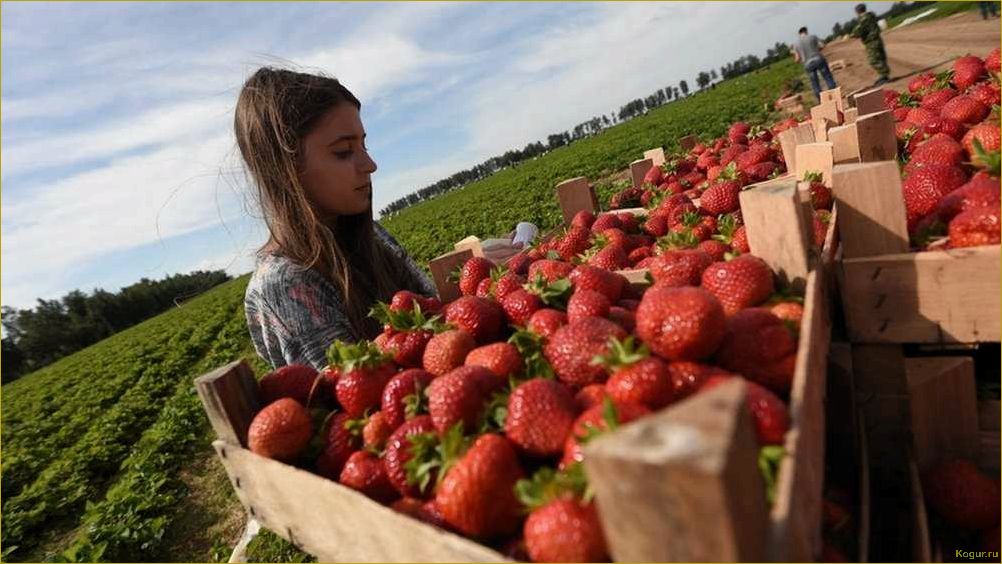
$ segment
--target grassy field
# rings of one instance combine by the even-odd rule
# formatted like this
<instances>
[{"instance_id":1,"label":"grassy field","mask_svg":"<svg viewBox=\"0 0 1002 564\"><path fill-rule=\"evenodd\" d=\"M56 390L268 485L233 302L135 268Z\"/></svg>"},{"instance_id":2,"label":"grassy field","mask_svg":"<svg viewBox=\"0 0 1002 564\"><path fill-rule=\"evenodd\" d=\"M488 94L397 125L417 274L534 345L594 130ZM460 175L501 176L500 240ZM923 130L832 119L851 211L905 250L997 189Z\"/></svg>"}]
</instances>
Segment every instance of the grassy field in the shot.
<instances>
[{"instance_id":1,"label":"grassy field","mask_svg":"<svg viewBox=\"0 0 1002 564\"><path fill-rule=\"evenodd\" d=\"M906 19L930 10L934 10L934 12L917 21L925 22L950 16L955 14L977 9L977 2L940 1L942 2L930 2L916 10L887 19L888 29L894 28Z\"/></svg>"},{"instance_id":2,"label":"grassy field","mask_svg":"<svg viewBox=\"0 0 1002 564\"><path fill-rule=\"evenodd\" d=\"M210 445L213 435L193 387L193 378L239 357L248 358L260 377L267 369L251 347L244 318L243 297L247 275L214 289L170 311L2 387L2 530L3 561L225 561L244 524L244 514ZM770 104L785 83L802 72L792 60L731 80L527 163L399 213L383 222L421 263L450 248L453 242L471 233L483 236L507 231L519 220L530 220L547 229L560 220L552 188L563 179L582 175L599 181L599 193L607 197L613 187L608 179L653 146L676 149L676 139L688 133L719 136L733 120L760 122L770 119ZM247 557L258 562L304 561L309 558L271 533L254 540Z\"/></svg>"}]
</instances>

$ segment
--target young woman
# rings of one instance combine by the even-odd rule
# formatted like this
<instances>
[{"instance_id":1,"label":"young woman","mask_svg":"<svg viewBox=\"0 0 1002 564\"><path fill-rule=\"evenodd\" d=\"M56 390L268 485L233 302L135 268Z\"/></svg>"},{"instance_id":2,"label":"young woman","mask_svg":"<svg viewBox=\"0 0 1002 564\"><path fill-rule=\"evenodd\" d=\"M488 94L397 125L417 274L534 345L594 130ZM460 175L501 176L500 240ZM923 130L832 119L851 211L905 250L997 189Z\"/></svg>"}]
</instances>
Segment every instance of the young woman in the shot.
<instances>
[{"instance_id":1,"label":"young woman","mask_svg":"<svg viewBox=\"0 0 1002 564\"><path fill-rule=\"evenodd\" d=\"M366 315L376 301L389 301L395 291L407 289L428 296L435 295L435 286L393 238L372 218L372 174L378 169L366 148L359 100L334 78L265 67L255 72L242 87L236 107L234 125L238 146L255 189L271 238L258 252L257 265L246 291L245 306L248 325L256 351L275 368L293 363L309 364L319 369L326 365L326 349L336 339L352 341L375 337L382 327Z\"/></svg>"}]
</instances>

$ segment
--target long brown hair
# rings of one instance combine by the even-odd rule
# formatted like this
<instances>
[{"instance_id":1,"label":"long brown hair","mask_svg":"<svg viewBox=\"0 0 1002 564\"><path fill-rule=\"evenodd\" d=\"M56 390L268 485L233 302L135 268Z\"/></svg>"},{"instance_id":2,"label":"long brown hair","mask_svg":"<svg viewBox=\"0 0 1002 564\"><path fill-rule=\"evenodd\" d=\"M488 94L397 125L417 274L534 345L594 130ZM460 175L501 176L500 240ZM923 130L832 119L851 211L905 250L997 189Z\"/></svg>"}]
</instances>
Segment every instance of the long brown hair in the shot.
<instances>
[{"instance_id":1,"label":"long brown hair","mask_svg":"<svg viewBox=\"0 0 1002 564\"><path fill-rule=\"evenodd\" d=\"M234 127L239 150L257 189L257 197L270 233L270 240L258 253L276 251L302 266L317 270L341 292L349 322L358 338L372 338L380 331L379 323L367 317L368 310L376 300L388 301L394 291L402 286L402 267L375 235L371 209L361 214L328 219L311 201L298 176L304 163L302 141L326 112L341 104L351 104L360 109L362 103L335 78L263 66L245 82L236 105Z\"/></svg>"}]
</instances>

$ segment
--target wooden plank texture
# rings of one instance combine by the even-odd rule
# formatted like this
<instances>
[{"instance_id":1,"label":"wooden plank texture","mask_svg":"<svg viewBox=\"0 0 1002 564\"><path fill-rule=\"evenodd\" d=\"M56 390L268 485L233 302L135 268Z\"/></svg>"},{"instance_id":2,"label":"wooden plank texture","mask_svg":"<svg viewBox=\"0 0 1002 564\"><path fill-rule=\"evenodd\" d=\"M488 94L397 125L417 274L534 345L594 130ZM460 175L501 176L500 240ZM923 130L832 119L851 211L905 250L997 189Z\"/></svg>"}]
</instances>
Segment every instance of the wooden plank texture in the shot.
<instances>
[{"instance_id":1,"label":"wooden plank texture","mask_svg":"<svg viewBox=\"0 0 1002 564\"><path fill-rule=\"evenodd\" d=\"M635 160L631 163L630 168L633 187L639 188L643 185L644 177L654 166L653 160L649 158Z\"/></svg>"},{"instance_id":2,"label":"wooden plank texture","mask_svg":"<svg viewBox=\"0 0 1002 564\"><path fill-rule=\"evenodd\" d=\"M254 416L260 408L257 392L257 382L249 365L242 359L221 367L195 379L195 386L210 422L218 438L232 445L238 446L247 444L247 431Z\"/></svg>"},{"instance_id":3,"label":"wooden plank texture","mask_svg":"<svg viewBox=\"0 0 1002 564\"><path fill-rule=\"evenodd\" d=\"M888 110L860 116L855 122L857 134L860 162L866 162L892 161L897 157L897 143L893 113Z\"/></svg>"},{"instance_id":4,"label":"wooden plank texture","mask_svg":"<svg viewBox=\"0 0 1002 564\"><path fill-rule=\"evenodd\" d=\"M804 175L808 172L820 172L826 185L831 187L832 179L832 172L834 163L833 158L833 143L829 142L816 142L796 146L796 175L798 180L804 180Z\"/></svg>"},{"instance_id":5,"label":"wooden plank texture","mask_svg":"<svg viewBox=\"0 0 1002 564\"><path fill-rule=\"evenodd\" d=\"M979 441L977 401L976 397L973 360L969 357L945 357L906 358L906 368L910 400L911 428L915 461L920 472L926 472L937 462L958 457L976 461Z\"/></svg>"},{"instance_id":6,"label":"wooden plank texture","mask_svg":"<svg viewBox=\"0 0 1002 564\"><path fill-rule=\"evenodd\" d=\"M784 159L787 169L791 171L796 170L796 147L801 144L809 143L813 143L815 139L813 127L809 121L780 132L779 137Z\"/></svg>"},{"instance_id":7,"label":"wooden plank texture","mask_svg":"<svg viewBox=\"0 0 1002 564\"><path fill-rule=\"evenodd\" d=\"M679 143L682 150L686 152L690 151L693 148L699 143L699 138L695 135L688 135L679 139Z\"/></svg>"},{"instance_id":8,"label":"wooden plank texture","mask_svg":"<svg viewBox=\"0 0 1002 564\"><path fill-rule=\"evenodd\" d=\"M823 90L820 93L820 103L834 102L838 111L840 112L844 112L844 105L841 87L836 87L835 89Z\"/></svg>"},{"instance_id":9,"label":"wooden plank texture","mask_svg":"<svg viewBox=\"0 0 1002 564\"><path fill-rule=\"evenodd\" d=\"M855 102L855 107L860 117L869 114L883 111L887 109L884 102L884 88L876 88L852 95Z\"/></svg>"},{"instance_id":10,"label":"wooden plank texture","mask_svg":"<svg viewBox=\"0 0 1002 564\"><path fill-rule=\"evenodd\" d=\"M333 481L280 462L265 458L223 441L214 441L214 446L241 501L253 517L266 527L323 562L498 562L507 560L503 555L482 545L401 514Z\"/></svg>"},{"instance_id":11,"label":"wooden plank texture","mask_svg":"<svg viewBox=\"0 0 1002 564\"><path fill-rule=\"evenodd\" d=\"M863 343L957 343L998 342L1002 336L999 312L1001 307L999 282L1002 271L999 246L986 246L940 251L896 254L844 260L842 264L842 301L851 341ZM844 226L843 206L839 202L839 225Z\"/></svg>"},{"instance_id":12,"label":"wooden plank texture","mask_svg":"<svg viewBox=\"0 0 1002 564\"><path fill-rule=\"evenodd\" d=\"M614 434L600 436L585 447L585 468L594 489L610 551L615 560L633 562L704 561L760 561L765 557L768 520L763 480L757 469L758 450L750 414L746 407L745 386L739 378L715 388L696 395L669 409L624 426Z\"/></svg>"},{"instance_id":13,"label":"wooden plank texture","mask_svg":"<svg viewBox=\"0 0 1002 564\"><path fill-rule=\"evenodd\" d=\"M844 259L906 252L909 246L904 203L901 191L900 175L897 163L893 161L836 165L833 170L833 193L839 208L839 233Z\"/></svg>"},{"instance_id":14,"label":"wooden plank texture","mask_svg":"<svg viewBox=\"0 0 1002 564\"><path fill-rule=\"evenodd\" d=\"M829 140L832 145L832 160L836 164L859 162L859 150L856 126L853 122L848 124L832 128L828 131Z\"/></svg>"},{"instance_id":15,"label":"wooden plank texture","mask_svg":"<svg viewBox=\"0 0 1002 564\"><path fill-rule=\"evenodd\" d=\"M445 303L456 299L461 295L458 284L449 280L451 273L462 266L468 259L474 256L473 251L467 247L441 255L430 261L429 266L440 299Z\"/></svg>"},{"instance_id":16,"label":"wooden plank texture","mask_svg":"<svg viewBox=\"0 0 1002 564\"><path fill-rule=\"evenodd\" d=\"M556 186L557 197L564 219L564 223L569 225L575 214L583 210L595 213L599 212L599 206L596 193L586 177L576 177L562 182Z\"/></svg>"},{"instance_id":17,"label":"wooden plank texture","mask_svg":"<svg viewBox=\"0 0 1002 564\"><path fill-rule=\"evenodd\" d=\"M782 282L799 290L804 288L810 266L810 253L813 231L800 200L796 180L790 179L782 182L775 181L752 185L741 192L739 197L751 253L761 258L775 271Z\"/></svg>"},{"instance_id":18,"label":"wooden plank texture","mask_svg":"<svg viewBox=\"0 0 1002 564\"><path fill-rule=\"evenodd\" d=\"M648 159L652 160L653 166L659 166L663 165L666 161L666 157L663 148L657 147L658 148L651 149L644 152L644 159Z\"/></svg>"}]
</instances>

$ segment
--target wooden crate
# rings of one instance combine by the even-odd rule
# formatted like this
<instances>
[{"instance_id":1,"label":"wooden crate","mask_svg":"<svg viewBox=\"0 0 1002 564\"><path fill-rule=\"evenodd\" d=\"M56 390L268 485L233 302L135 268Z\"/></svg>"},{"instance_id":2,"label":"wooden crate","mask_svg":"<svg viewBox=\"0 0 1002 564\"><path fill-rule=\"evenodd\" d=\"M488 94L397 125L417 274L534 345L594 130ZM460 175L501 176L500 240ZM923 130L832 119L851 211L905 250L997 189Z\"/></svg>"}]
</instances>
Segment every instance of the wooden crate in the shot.
<instances>
[{"instance_id":1,"label":"wooden crate","mask_svg":"<svg viewBox=\"0 0 1002 564\"><path fill-rule=\"evenodd\" d=\"M1000 247L992 246L910 253L900 177L896 161L836 165L833 174L833 189L840 211L839 226L841 242L839 277L845 316L850 339L855 343L921 343L998 342L1002 336L1000 321Z\"/></svg>"}]
</instances>

